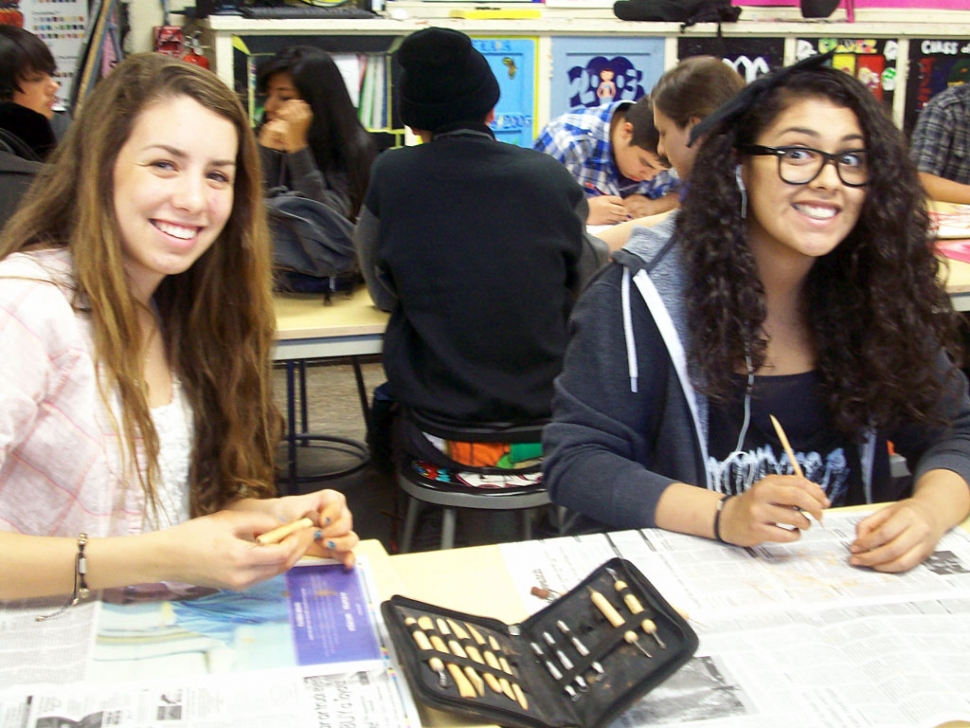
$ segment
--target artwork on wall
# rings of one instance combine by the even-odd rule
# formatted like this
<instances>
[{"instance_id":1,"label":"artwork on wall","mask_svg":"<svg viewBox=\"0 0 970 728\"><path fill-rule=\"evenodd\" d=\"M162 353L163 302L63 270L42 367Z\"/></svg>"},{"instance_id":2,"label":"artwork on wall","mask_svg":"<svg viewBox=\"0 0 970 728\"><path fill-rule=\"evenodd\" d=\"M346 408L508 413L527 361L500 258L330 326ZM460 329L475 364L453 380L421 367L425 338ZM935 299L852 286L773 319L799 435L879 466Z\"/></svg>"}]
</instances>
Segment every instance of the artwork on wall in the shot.
<instances>
[{"instance_id":1,"label":"artwork on wall","mask_svg":"<svg viewBox=\"0 0 970 728\"><path fill-rule=\"evenodd\" d=\"M796 43L796 60L801 60L809 56L834 50L833 66L848 73L861 81L888 109L892 109L897 73L896 63L898 55L899 41L894 39L838 38L797 38Z\"/></svg>"},{"instance_id":2,"label":"artwork on wall","mask_svg":"<svg viewBox=\"0 0 970 728\"><path fill-rule=\"evenodd\" d=\"M719 57L737 70L748 83L776 68L784 66L784 45L786 40L782 37L768 38L746 37L683 37L678 39L678 58L682 59L693 56L708 55Z\"/></svg>"},{"instance_id":3,"label":"artwork on wall","mask_svg":"<svg viewBox=\"0 0 970 728\"><path fill-rule=\"evenodd\" d=\"M553 71L550 89L550 118L554 118L573 108L581 106L592 107L623 100L635 101L648 93L663 71L663 56L664 40L660 38L596 38L554 37L552 43L552 65Z\"/></svg>"},{"instance_id":4,"label":"artwork on wall","mask_svg":"<svg viewBox=\"0 0 970 728\"><path fill-rule=\"evenodd\" d=\"M919 113L932 97L951 86L962 84L970 80L970 42L966 39L914 39L909 40L909 66L907 78L906 99L904 118L904 130L908 137L915 127Z\"/></svg>"},{"instance_id":5,"label":"artwork on wall","mask_svg":"<svg viewBox=\"0 0 970 728\"><path fill-rule=\"evenodd\" d=\"M472 44L485 57L497 80L500 88L500 98L495 109L495 119L490 126L498 140L526 147L531 146L536 133L535 124L535 91L537 83L535 65L537 38L472 38Z\"/></svg>"}]
</instances>

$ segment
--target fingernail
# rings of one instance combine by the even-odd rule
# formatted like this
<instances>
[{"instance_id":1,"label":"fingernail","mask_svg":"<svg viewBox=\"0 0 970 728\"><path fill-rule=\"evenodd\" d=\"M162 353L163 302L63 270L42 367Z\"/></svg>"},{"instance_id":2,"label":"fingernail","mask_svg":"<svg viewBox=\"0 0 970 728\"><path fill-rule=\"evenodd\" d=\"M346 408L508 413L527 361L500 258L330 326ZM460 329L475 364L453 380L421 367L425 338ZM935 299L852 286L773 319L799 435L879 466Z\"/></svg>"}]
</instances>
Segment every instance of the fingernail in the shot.
<instances>
[{"instance_id":1,"label":"fingernail","mask_svg":"<svg viewBox=\"0 0 970 728\"><path fill-rule=\"evenodd\" d=\"M318 541L322 539L323 533L321 529L317 529L314 533L314 541Z\"/></svg>"},{"instance_id":2,"label":"fingernail","mask_svg":"<svg viewBox=\"0 0 970 728\"><path fill-rule=\"evenodd\" d=\"M331 519L330 517L326 517L325 520L324 525L328 525L331 523Z\"/></svg>"},{"instance_id":3,"label":"fingernail","mask_svg":"<svg viewBox=\"0 0 970 728\"><path fill-rule=\"evenodd\" d=\"M332 549L330 550L335 549L335 542L331 540L330 539L327 543L327 548Z\"/></svg>"}]
</instances>

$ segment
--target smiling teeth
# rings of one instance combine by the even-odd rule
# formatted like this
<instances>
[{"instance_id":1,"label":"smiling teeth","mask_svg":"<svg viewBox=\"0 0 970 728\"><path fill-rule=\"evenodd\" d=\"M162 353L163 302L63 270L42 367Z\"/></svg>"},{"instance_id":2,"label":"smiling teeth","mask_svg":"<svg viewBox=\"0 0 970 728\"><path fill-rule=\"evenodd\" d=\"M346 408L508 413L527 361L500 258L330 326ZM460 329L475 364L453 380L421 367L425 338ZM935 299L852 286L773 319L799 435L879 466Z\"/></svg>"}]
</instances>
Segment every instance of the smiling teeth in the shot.
<instances>
[{"instance_id":1,"label":"smiling teeth","mask_svg":"<svg viewBox=\"0 0 970 728\"><path fill-rule=\"evenodd\" d=\"M191 239L196 233L197 228L193 228L161 222L154 222L155 226L164 233L183 240Z\"/></svg>"},{"instance_id":2,"label":"smiling teeth","mask_svg":"<svg viewBox=\"0 0 970 728\"><path fill-rule=\"evenodd\" d=\"M798 211L813 219L830 219L836 215L836 209L829 207L824 207L802 204L794 205Z\"/></svg>"}]
</instances>

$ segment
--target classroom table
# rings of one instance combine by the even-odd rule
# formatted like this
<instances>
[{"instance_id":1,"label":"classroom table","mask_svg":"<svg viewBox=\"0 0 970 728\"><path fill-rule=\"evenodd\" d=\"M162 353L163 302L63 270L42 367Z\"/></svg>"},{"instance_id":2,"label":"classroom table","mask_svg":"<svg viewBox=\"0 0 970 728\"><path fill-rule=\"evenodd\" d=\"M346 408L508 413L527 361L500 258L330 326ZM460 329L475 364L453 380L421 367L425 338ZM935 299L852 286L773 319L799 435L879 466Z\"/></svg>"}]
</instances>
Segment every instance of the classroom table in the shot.
<instances>
[{"instance_id":1,"label":"classroom table","mask_svg":"<svg viewBox=\"0 0 970 728\"><path fill-rule=\"evenodd\" d=\"M952 259L945 259L945 286L955 310L962 312L970 311L970 263Z\"/></svg>"},{"instance_id":2,"label":"classroom table","mask_svg":"<svg viewBox=\"0 0 970 728\"><path fill-rule=\"evenodd\" d=\"M307 434L306 362L309 360L350 357L355 376L364 420L368 421L368 398L359 361L360 356L380 353L389 314L374 307L366 287L360 286L348 293L338 292L325 299L322 294L300 294L278 293L273 296L277 328L273 359L284 362L286 369L287 405L287 446L289 466L288 482L292 488L298 482L297 447L299 441L326 440L342 453L359 454L360 467L366 463L366 447L352 441ZM298 402L301 412L299 432L297 428L296 409ZM357 469L333 471L330 476L346 474ZM299 381L299 391L297 395L297 377Z\"/></svg>"}]
</instances>

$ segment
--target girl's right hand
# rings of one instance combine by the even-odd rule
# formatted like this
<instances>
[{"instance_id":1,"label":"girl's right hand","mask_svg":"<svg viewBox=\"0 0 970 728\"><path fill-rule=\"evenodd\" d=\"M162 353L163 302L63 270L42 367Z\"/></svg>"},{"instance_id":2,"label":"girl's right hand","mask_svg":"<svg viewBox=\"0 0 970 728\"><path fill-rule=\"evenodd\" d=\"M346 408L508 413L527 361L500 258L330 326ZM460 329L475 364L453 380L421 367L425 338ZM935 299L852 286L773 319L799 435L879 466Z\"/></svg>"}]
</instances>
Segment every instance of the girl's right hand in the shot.
<instances>
[{"instance_id":1,"label":"girl's right hand","mask_svg":"<svg viewBox=\"0 0 970 728\"><path fill-rule=\"evenodd\" d=\"M720 532L723 539L729 543L741 546L753 546L766 542L792 542L799 539L801 531L811 527L811 522L806 514L813 516L821 524L823 509L832 505L823 490L815 483L794 475L768 475L742 494L734 497L724 504L720 520Z\"/></svg>"},{"instance_id":2,"label":"girl's right hand","mask_svg":"<svg viewBox=\"0 0 970 728\"><path fill-rule=\"evenodd\" d=\"M294 565L308 548L303 534L295 534L276 544L260 545L255 540L256 535L267 532L280 525L279 521L268 513L256 511L222 511L211 515L195 518L178 526L155 534L159 538L164 538L166 553L159 557L165 559L166 580L236 591L241 591L286 571Z\"/></svg>"}]
</instances>

